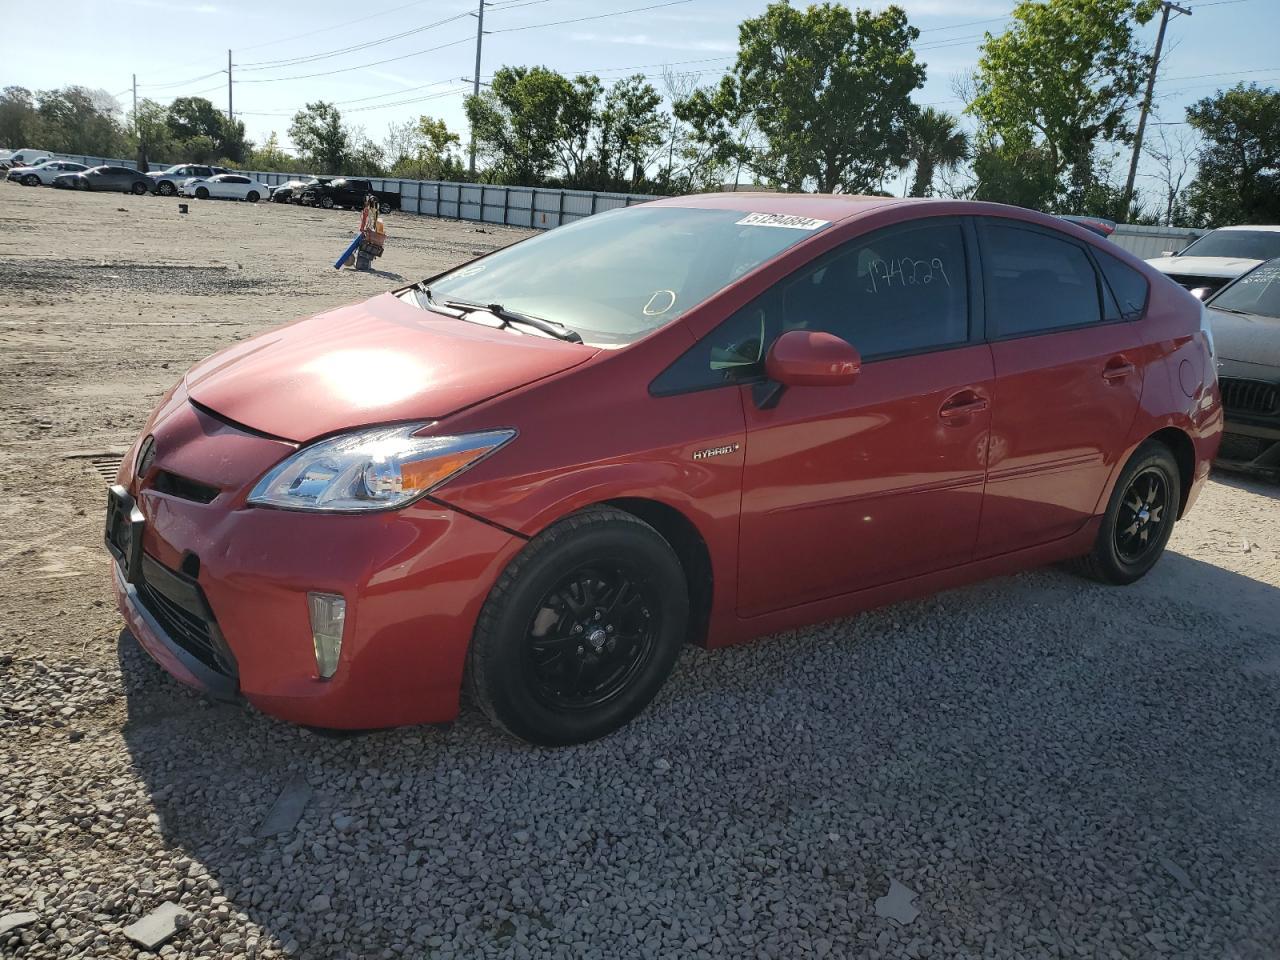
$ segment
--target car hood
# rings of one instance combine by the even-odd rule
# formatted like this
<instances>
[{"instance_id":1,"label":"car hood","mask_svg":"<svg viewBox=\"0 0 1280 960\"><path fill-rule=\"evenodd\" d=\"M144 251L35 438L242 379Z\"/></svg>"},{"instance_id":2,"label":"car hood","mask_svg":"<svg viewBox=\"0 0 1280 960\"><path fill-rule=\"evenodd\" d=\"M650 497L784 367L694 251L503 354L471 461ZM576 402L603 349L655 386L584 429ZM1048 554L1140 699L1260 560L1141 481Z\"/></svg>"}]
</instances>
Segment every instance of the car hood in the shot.
<instances>
[{"instance_id":1,"label":"car hood","mask_svg":"<svg viewBox=\"0 0 1280 960\"><path fill-rule=\"evenodd\" d=\"M379 423L419 419L437 420L492 397L578 365L599 352L588 346L496 329L426 311L387 293L361 303L340 308L263 333L219 352L192 368L185 377L189 398L234 422L280 438L301 442L338 431Z\"/></svg>"},{"instance_id":2,"label":"car hood","mask_svg":"<svg viewBox=\"0 0 1280 960\"><path fill-rule=\"evenodd\" d=\"M1256 314L1237 314L1215 309L1211 305L1208 310L1210 327L1213 334L1215 349L1221 358L1280 368L1280 319Z\"/></svg>"},{"instance_id":3,"label":"car hood","mask_svg":"<svg viewBox=\"0 0 1280 960\"><path fill-rule=\"evenodd\" d=\"M1256 259L1215 257L1179 256L1157 258L1146 261L1151 266L1163 273L1184 275L1230 278L1238 276L1258 265L1261 261Z\"/></svg>"}]
</instances>

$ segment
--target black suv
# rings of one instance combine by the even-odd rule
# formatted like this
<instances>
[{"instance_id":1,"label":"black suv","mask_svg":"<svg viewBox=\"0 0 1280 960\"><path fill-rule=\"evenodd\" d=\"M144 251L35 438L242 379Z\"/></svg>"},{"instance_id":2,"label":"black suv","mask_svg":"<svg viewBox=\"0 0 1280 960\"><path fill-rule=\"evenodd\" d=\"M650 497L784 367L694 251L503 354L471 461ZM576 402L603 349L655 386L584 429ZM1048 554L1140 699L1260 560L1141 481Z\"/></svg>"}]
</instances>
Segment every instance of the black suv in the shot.
<instances>
[{"instance_id":1,"label":"black suv","mask_svg":"<svg viewBox=\"0 0 1280 960\"><path fill-rule=\"evenodd\" d=\"M398 193L374 190L369 179L339 178L326 183L309 184L304 188L301 198L302 204L318 206L325 208L341 207L356 208L362 207L368 195L373 194L379 199L379 212L384 213L400 209L400 197Z\"/></svg>"}]
</instances>

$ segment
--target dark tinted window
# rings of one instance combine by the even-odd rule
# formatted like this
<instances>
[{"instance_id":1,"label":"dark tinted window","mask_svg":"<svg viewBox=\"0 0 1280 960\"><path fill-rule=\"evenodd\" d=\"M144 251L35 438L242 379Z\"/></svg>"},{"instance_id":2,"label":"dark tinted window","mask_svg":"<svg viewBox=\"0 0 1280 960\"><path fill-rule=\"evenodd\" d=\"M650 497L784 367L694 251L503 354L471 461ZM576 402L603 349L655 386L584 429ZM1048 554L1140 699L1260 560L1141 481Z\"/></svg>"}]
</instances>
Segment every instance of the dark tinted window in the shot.
<instances>
[{"instance_id":1,"label":"dark tinted window","mask_svg":"<svg viewBox=\"0 0 1280 960\"><path fill-rule=\"evenodd\" d=\"M966 343L969 331L965 250L962 229L955 221L937 221L892 228L850 242L824 255L774 285L700 341L653 382L652 391L659 394L705 388L760 376L768 347L780 333L793 329L821 330L842 337L854 345L867 360Z\"/></svg>"},{"instance_id":2,"label":"dark tinted window","mask_svg":"<svg viewBox=\"0 0 1280 960\"><path fill-rule=\"evenodd\" d=\"M1034 230L999 224L985 224L982 231L985 294L988 335L995 337L1007 337L1074 327L1098 322L1102 319L1098 278L1085 250L1074 242Z\"/></svg>"},{"instance_id":3,"label":"dark tinted window","mask_svg":"<svg viewBox=\"0 0 1280 960\"><path fill-rule=\"evenodd\" d=\"M1280 256L1280 231L1268 231L1231 228L1215 230L1198 239L1181 252L1180 256L1202 256L1243 258L1264 260Z\"/></svg>"},{"instance_id":4,"label":"dark tinted window","mask_svg":"<svg viewBox=\"0 0 1280 960\"><path fill-rule=\"evenodd\" d=\"M1102 251L1095 249L1094 253L1109 288L1119 306L1120 316L1124 319L1135 319L1141 316L1145 308L1149 287L1147 280L1140 272Z\"/></svg>"}]
</instances>

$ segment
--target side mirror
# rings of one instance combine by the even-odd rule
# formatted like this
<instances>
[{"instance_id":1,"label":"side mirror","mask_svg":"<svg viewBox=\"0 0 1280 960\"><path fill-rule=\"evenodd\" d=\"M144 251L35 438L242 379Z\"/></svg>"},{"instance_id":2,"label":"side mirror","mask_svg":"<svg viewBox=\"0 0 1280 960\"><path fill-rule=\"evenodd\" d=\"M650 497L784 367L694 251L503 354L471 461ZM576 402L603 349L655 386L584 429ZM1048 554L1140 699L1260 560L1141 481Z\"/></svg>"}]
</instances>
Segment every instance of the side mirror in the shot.
<instances>
[{"instance_id":1,"label":"side mirror","mask_svg":"<svg viewBox=\"0 0 1280 960\"><path fill-rule=\"evenodd\" d=\"M832 334L814 331L792 330L781 335L774 341L765 358L765 370L768 380L756 394L757 405L763 410L775 406L784 388L802 386L838 386L852 384L858 377L861 367L861 358L857 350L848 342Z\"/></svg>"}]
</instances>

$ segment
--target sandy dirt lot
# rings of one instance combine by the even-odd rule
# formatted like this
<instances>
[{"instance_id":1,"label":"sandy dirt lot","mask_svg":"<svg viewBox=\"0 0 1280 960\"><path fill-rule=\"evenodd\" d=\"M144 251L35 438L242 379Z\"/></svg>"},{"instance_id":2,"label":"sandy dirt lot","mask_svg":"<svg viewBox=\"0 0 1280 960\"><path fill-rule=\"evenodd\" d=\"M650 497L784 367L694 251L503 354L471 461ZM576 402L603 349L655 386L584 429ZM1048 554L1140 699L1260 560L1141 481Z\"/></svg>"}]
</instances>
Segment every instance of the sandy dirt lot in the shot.
<instances>
[{"instance_id":1,"label":"sandy dirt lot","mask_svg":"<svg viewBox=\"0 0 1280 960\"><path fill-rule=\"evenodd\" d=\"M169 900L188 912L165 956L685 956L1280 957L1280 486L1216 476L1151 576L1128 590L1103 589L1058 570L1037 571L717 653L689 649L657 704L629 729L601 743L552 753L502 739L469 707L452 731L408 730L334 741L192 695L157 671L120 628L100 539L104 483L77 454L124 449L159 394L198 358L268 326L368 296L523 237L524 231L391 214L388 253L368 275L330 268L357 224L358 213L198 200L183 217L175 200L0 186L0 956L139 956L121 929ZM257 836L281 790L304 808L300 820L279 835Z\"/></svg>"}]
</instances>

